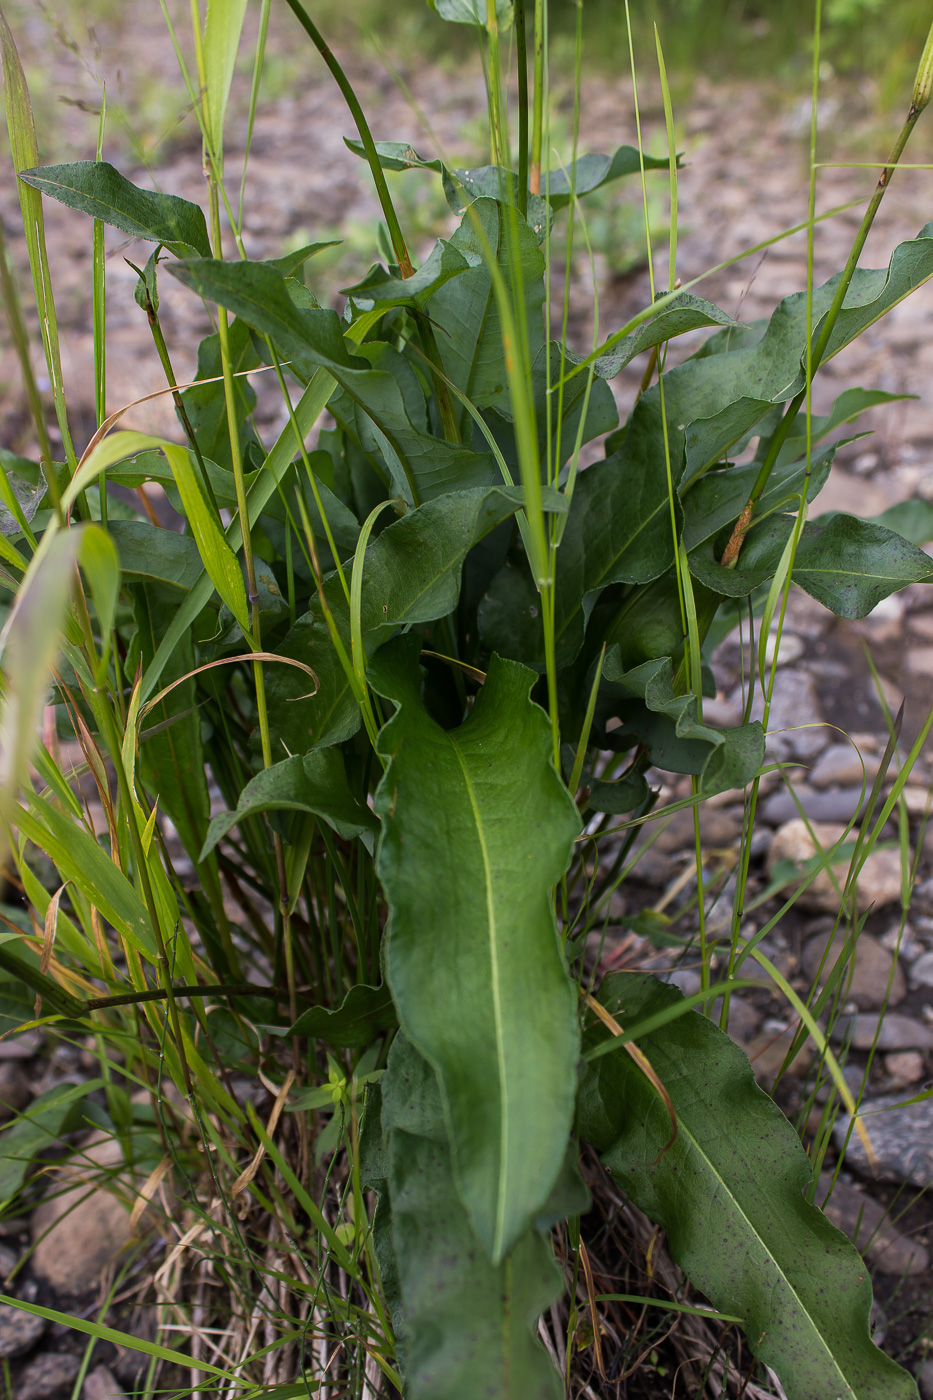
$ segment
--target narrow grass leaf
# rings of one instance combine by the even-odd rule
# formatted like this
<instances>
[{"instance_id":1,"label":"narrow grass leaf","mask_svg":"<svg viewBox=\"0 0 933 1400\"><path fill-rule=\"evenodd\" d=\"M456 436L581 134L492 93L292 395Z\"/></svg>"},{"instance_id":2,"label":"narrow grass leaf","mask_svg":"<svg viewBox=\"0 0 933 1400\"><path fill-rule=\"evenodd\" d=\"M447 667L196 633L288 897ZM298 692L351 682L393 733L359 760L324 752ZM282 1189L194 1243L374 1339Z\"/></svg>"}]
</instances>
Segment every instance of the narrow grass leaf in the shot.
<instances>
[{"instance_id":1,"label":"narrow grass leaf","mask_svg":"<svg viewBox=\"0 0 933 1400\"><path fill-rule=\"evenodd\" d=\"M162 443L163 450L170 463L189 524L206 570L218 594L230 610L246 636L250 635L251 621L244 580L240 565L212 509L204 495L187 452L173 444Z\"/></svg>"}]
</instances>

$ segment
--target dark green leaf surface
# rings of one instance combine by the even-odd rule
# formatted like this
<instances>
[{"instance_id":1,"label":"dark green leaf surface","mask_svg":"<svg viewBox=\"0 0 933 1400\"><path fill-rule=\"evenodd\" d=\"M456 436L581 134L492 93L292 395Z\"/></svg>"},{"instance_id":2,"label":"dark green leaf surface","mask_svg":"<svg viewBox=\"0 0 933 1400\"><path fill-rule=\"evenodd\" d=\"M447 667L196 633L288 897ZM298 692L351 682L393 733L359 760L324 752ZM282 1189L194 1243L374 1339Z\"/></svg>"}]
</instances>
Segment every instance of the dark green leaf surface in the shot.
<instances>
[{"instance_id":1,"label":"dark green leaf surface","mask_svg":"<svg viewBox=\"0 0 933 1400\"><path fill-rule=\"evenodd\" d=\"M613 731L614 743L629 735L648 745L653 763L664 769L701 775L700 790L709 793L747 785L757 773L764 759L764 733L758 721L728 730L713 729L699 721L695 696L673 693L671 660L665 657L643 663L629 671L621 670L617 646L608 650L602 672L610 699L606 709L622 718L621 726Z\"/></svg>"},{"instance_id":2,"label":"dark green leaf surface","mask_svg":"<svg viewBox=\"0 0 933 1400\"><path fill-rule=\"evenodd\" d=\"M219 813L212 818L201 855L202 860L232 827L254 815L269 811L295 811L311 813L324 819L344 840L360 836L370 848L378 824L371 810L352 793L347 780L343 752L335 747L292 757L263 770L244 787L235 810Z\"/></svg>"},{"instance_id":3,"label":"dark green leaf surface","mask_svg":"<svg viewBox=\"0 0 933 1400\"><path fill-rule=\"evenodd\" d=\"M205 571L196 543L192 537L155 526L146 521L127 521L115 520L109 523L109 531L117 546L122 572L129 579L139 578L187 593L198 581Z\"/></svg>"},{"instance_id":4,"label":"dark green leaf surface","mask_svg":"<svg viewBox=\"0 0 933 1400\"><path fill-rule=\"evenodd\" d=\"M211 259L193 259L170 267L179 280L206 298L224 306L275 343L281 357L290 360L295 370L308 377L318 365L326 368L356 406L357 429L365 449L383 457L393 491L413 503L428 500L450 491L493 482L494 468L492 457L435 438L409 416L412 405L396 372L371 365L390 349L371 344L359 348L359 354L350 354L337 313L309 304L305 289L266 264L243 262L229 263ZM426 413L422 396L419 414Z\"/></svg>"},{"instance_id":5,"label":"dark green leaf surface","mask_svg":"<svg viewBox=\"0 0 933 1400\"><path fill-rule=\"evenodd\" d=\"M407 1400L556 1400L564 1393L558 1375L535 1334L540 1313L560 1295L562 1284L549 1243L534 1227L522 1235L508 1258L494 1266L486 1257L458 1195L437 1082L432 1071L402 1034L394 1041L382 1086L381 1131L389 1149L380 1162L376 1153L369 1158L389 1174L379 1183L382 1224L379 1255L381 1269L388 1277ZM572 1203L581 1204L578 1191Z\"/></svg>"},{"instance_id":6,"label":"dark green leaf surface","mask_svg":"<svg viewBox=\"0 0 933 1400\"><path fill-rule=\"evenodd\" d=\"M369 671L373 686L399 707L380 735L380 750L390 761L375 800L383 825L377 860L390 911L384 965L403 1028L438 1073L460 1192L483 1248L495 1264L508 1254L547 1199L562 1163L573 1112L577 1036L573 994L563 963L548 893L568 866L579 821L574 804L551 764L549 727L544 713L527 698L534 675L519 665L494 658L468 720L457 730L445 731L425 712L419 693L417 647L404 642L382 650Z\"/></svg>"},{"instance_id":7,"label":"dark green leaf surface","mask_svg":"<svg viewBox=\"0 0 933 1400\"><path fill-rule=\"evenodd\" d=\"M448 614L457 604L463 562L471 547L519 509L523 498L520 488L493 488L451 494L411 511L387 527L367 548L364 563L361 616L363 641L369 655L399 627L428 622ZM319 679L318 694L306 700L294 700L308 691L307 679L291 667L269 667L266 681L271 722L277 738L292 754L339 742L352 736L360 726L360 713L329 636L318 602L306 616L299 619L277 651L313 667ZM350 639L349 610L338 580L332 577L325 585L327 599L338 630L348 651Z\"/></svg>"},{"instance_id":8,"label":"dark green leaf surface","mask_svg":"<svg viewBox=\"0 0 933 1400\"><path fill-rule=\"evenodd\" d=\"M20 172L20 179L42 193L130 235L162 244L178 257L195 256L211 257L211 249L204 215L200 207L177 196L141 189L131 183L106 161L81 161L69 164L47 166Z\"/></svg>"},{"instance_id":9,"label":"dark green leaf surface","mask_svg":"<svg viewBox=\"0 0 933 1400\"><path fill-rule=\"evenodd\" d=\"M916 1400L917 1390L910 1376L874 1346L868 1329L872 1290L865 1265L847 1239L803 1195L811 1180L811 1167L792 1127L756 1082L744 1053L708 1019L691 1010L638 1042L673 1100L679 1127L677 1142L665 1152L671 1126L663 1103L626 1053L610 1053L592 1062L581 1090L581 1128L622 1188L666 1233L673 1258L717 1308L740 1317L753 1352L775 1370L790 1400ZM605 979L599 998L624 1027L682 1000L680 992L645 975L624 974ZM588 1045L600 1044L609 1033L599 1025L587 1034Z\"/></svg>"},{"instance_id":10,"label":"dark green leaf surface","mask_svg":"<svg viewBox=\"0 0 933 1400\"><path fill-rule=\"evenodd\" d=\"M393 1001L387 988L357 984L349 990L339 1008L332 1010L322 1007L312 1007L301 1014L287 1034L318 1039L338 1048L363 1049L381 1033L394 1028L397 1024L397 1017Z\"/></svg>"},{"instance_id":11,"label":"dark green leaf surface","mask_svg":"<svg viewBox=\"0 0 933 1400\"><path fill-rule=\"evenodd\" d=\"M914 582L933 582L933 561L925 552L893 532L873 522L841 514L828 514L805 524L797 550L792 579L837 615L849 618L865 617L882 599ZM749 532L736 569L724 569L717 562L708 543L690 554L691 571L702 584L724 596L744 597L771 578L795 523L790 516L774 516Z\"/></svg>"}]
</instances>

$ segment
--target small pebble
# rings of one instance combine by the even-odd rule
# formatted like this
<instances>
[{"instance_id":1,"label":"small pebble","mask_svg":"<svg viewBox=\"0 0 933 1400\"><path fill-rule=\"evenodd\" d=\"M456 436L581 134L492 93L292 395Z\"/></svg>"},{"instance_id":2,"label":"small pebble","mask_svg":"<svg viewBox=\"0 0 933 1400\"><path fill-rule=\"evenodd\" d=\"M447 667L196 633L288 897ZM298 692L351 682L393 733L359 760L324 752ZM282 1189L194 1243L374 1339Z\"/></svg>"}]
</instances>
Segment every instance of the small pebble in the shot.
<instances>
[{"instance_id":1,"label":"small pebble","mask_svg":"<svg viewBox=\"0 0 933 1400\"><path fill-rule=\"evenodd\" d=\"M0 1245L0 1279L6 1280L12 1272L18 1261L18 1257L15 1251L4 1245Z\"/></svg>"},{"instance_id":2,"label":"small pebble","mask_svg":"<svg viewBox=\"0 0 933 1400\"><path fill-rule=\"evenodd\" d=\"M860 788L864 781L868 792L880 765L879 755L862 754L850 743L831 745L818 759L809 776L809 782L813 787L821 789L833 786L851 786Z\"/></svg>"},{"instance_id":3,"label":"small pebble","mask_svg":"<svg viewBox=\"0 0 933 1400\"><path fill-rule=\"evenodd\" d=\"M44 1319L10 1304L0 1304L0 1357L13 1357L29 1351L44 1333L46 1326Z\"/></svg>"},{"instance_id":4,"label":"small pebble","mask_svg":"<svg viewBox=\"0 0 933 1400\"><path fill-rule=\"evenodd\" d=\"M918 1051L899 1051L887 1055L885 1059L885 1067L888 1074L896 1083L893 1087L905 1087L918 1081L923 1077L925 1065L923 1057Z\"/></svg>"},{"instance_id":5,"label":"small pebble","mask_svg":"<svg viewBox=\"0 0 933 1400\"><path fill-rule=\"evenodd\" d=\"M816 1200L827 1217L848 1236L870 1264L883 1273L899 1276L923 1273L929 1266L929 1253L922 1244L901 1233L888 1219L888 1210L855 1186L837 1180L829 1198L823 1203L832 1181L830 1172L820 1176Z\"/></svg>"},{"instance_id":6,"label":"small pebble","mask_svg":"<svg viewBox=\"0 0 933 1400\"><path fill-rule=\"evenodd\" d=\"M842 994L861 1010L875 1010L884 1004L890 978L890 993L887 1004L895 1005L905 997L907 986L904 972L895 962L894 955L868 934L862 933L854 945L854 962L851 951L842 975ZM828 981L846 943L846 930L839 929L830 947L830 933L821 934L807 941L803 949L802 962L803 970L812 982L818 975L822 985Z\"/></svg>"},{"instance_id":7,"label":"small pebble","mask_svg":"<svg viewBox=\"0 0 933 1400\"><path fill-rule=\"evenodd\" d=\"M834 1024L829 1037L835 1042L848 1041L854 1049L867 1050L877 1041L877 1048L882 1051L927 1050L933 1048L933 1031L910 1016L893 1013L878 1014L861 1013L854 1015L841 1015Z\"/></svg>"},{"instance_id":8,"label":"small pebble","mask_svg":"<svg viewBox=\"0 0 933 1400\"><path fill-rule=\"evenodd\" d=\"M107 1366L99 1365L91 1370L85 1378L82 1394L82 1400L125 1400L124 1393L112 1372Z\"/></svg>"},{"instance_id":9,"label":"small pebble","mask_svg":"<svg viewBox=\"0 0 933 1400\"><path fill-rule=\"evenodd\" d=\"M69 1353L47 1353L28 1364L21 1373L16 1386L17 1400L56 1400L68 1393L80 1369L79 1357Z\"/></svg>"},{"instance_id":10,"label":"small pebble","mask_svg":"<svg viewBox=\"0 0 933 1400\"><path fill-rule=\"evenodd\" d=\"M904 1103L902 1097L887 1095L863 1100L860 1110L860 1118L868 1134L875 1160L874 1170L857 1131L853 1130L845 1147L845 1164L866 1177L876 1176L882 1179L903 1182L919 1187L933 1185L933 1102L926 1100L914 1103ZM834 1124L833 1135L838 1150L843 1150L850 1123L849 1115L841 1113Z\"/></svg>"},{"instance_id":11,"label":"small pebble","mask_svg":"<svg viewBox=\"0 0 933 1400\"><path fill-rule=\"evenodd\" d=\"M920 955L910 966L910 982L912 987L924 986L933 987L933 950Z\"/></svg>"}]
</instances>

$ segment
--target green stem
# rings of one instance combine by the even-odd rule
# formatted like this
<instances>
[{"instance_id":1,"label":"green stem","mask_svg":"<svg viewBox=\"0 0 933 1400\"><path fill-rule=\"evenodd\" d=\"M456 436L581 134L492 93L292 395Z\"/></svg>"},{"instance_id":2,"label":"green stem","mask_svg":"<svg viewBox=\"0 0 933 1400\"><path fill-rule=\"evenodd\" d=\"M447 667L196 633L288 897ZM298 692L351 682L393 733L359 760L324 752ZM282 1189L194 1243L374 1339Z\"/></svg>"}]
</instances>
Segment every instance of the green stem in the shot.
<instances>
[{"instance_id":1,"label":"green stem","mask_svg":"<svg viewBox=\"0 0 933 1400\"><path fill-rule=\"evenodd\" d=\"M531 167L529 184L531 193L540 194L541 163L543 139L544 79L545 24L545 0L535 0L534 92Z\"/></svg>"},{"instance_id":2,"label":"green stem","mask_svg":"<svg viewBox=\"0 0 933 1400\"><path fill-rule=\"evenodd\" d=\"M525 0L517 0L514 9L518 94L518 208L523 219L527 216L528 172L528 136L528 119L529 113Z\"/></svg>"},{"instance_id":3,"label":"green stem","mask_svg":"<svg viewBox=\"0 0 933 1400\"><path fill-rule=\"evenodd\" d=\"M875 190L866 210L819 335L812 349L809 365L811 375L816 372L825 354L867 238L892 176L922 110L912 103L906 120L878 180ZM735 568L744 538L751 524L755 508L766 487L780 452L806 396L806 386L790 403L781 422L772 437L751 494L736 524L721 561L724 567Z\"/></svg>"},{"instance_id":4,"label":"green stem","mask_svg":"<svg viewBox=\"0 0 933 1400\"><path fill-rule=\"evenodd\" d=\"M353 117L365 151L402 277L407 278L413 274L413 268L370 130L361 106L346 75L321 34L298 0L285 1L315 45L341 91Z\"/></svg>"}]
</instances>

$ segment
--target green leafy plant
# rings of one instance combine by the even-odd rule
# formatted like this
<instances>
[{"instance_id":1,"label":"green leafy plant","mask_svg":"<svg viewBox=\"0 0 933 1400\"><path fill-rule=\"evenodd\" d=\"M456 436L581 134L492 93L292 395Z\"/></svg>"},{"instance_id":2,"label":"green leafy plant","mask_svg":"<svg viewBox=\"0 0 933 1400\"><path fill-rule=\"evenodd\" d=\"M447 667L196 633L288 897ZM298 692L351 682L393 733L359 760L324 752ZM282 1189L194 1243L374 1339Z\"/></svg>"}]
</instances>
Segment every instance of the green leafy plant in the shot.
<instances>
[{"instance_id":1,"label":"green leafy plant","mask_svg":"<svg viewBox=\"0 0 933 1400\"><path fill-rule=\"evenodd\" d=\"M2 815L13 872L43 936L15 927L0 949L8 998L39 996L33 1020L62 1035L91 1033L120 1050L122 1077L153 1087L166 1154L190 1205L244 1268L297 1275L310 1334L323 1312L342 1340L347 1385L400 1388L413 1400L559 1396L562 1380L533 1334L564 1285L551 1245L556 1225L574 1249L589 1198L577 1162L589 1143L630 1198L666 1230L673 1257L780 1378L787 1396L911 1397L915 1383L870 1340L868 1283L859 1256L804 1195L818 1170L738 1049L707 1015L717 997L747 985L747 958L790 997L850 1112L856 1106L815 1018L742 929L742 882L726 935L709 934L699 885L701 992L690 999L644 975L589 983L585 944L656 801L650 770L690 775L693 807L722 790L744 789L751 833L773 682L763 647L794 583L843 617L862 617L894 590L933 579L930 557L886 526L839 514L808 518L833 462L836 430L890 395L850 388L819 418L809 396L816 370L933 273L933 224L898 245L880 271L857 266L872 219L930 91L925 54L908 116L842 273L784 299L767 322L743 326L676 280L676 152L650 161L638 145L582 156L547 164L543 2L529 35L522 7L433 0L440 19L472 25L484 45L490 96L490 165L467 170L372 135L354 90L299 0L287 3L344 95L384 210L388 258L350 285L342 316L314 296L314 244L274 261L249 261L225 178L223 127L246 4L228 0L195 26L197 72L184 73L202 125L208 207L136 187L102 159L37 168L27 89L9 28L0 28L11 138L65 461L4 459L0 581L14 598L4 635ZM71 445L41 213L43 196L154 245L136 288L179 413L178 443L117 430L99 392L99 430L81 454ZM585 235L584 196L649 168L668 169L673 203L668 289L583 357L550 338L554 221ZM765 717L721 730L703 720L717 620L758 610ZM460 225L415 268L383 172L431 170ZM159 321L159 280L168 274L215 309L194 386L176 385ZM32 743L51 665L57 714L78 741L107 826L104 844L53 753ZM185 528L111 508L106 485L162 487ZM233 1092L229 1071L248 1067L260 1041L276 1099L266 1123ZM276 376L289 419L271 446L255 430L250 374ZM607 381L638 356L648 357L643 391L622 426ZM250 1211L276 1219L290 1263L260 1264ZM64 1129L69 1097L44 1102L15 1141ZM334 1362L324 1343L302 1352L295 1396ZM703 327L711 332L699 353L667 370L667 343ZM224 1220L200 1202L193 1140L201 1146ZM518 69L514 132L504 102L507 34ZM127 1124L126 1092L106 1073L108 1124ZM240 1363L250 1394L269 1380L267 1354ZM184 1130L161 1090L165 1074L191 1109ZM276 1136L286 1106L301 1148L293 1162ZM605 455L582 470L581 449L602 437ZM51 891L34 867L37 850L55 867ZM25 1171L9 1175L9 1199L28 1189ZM590 863L601 846L611 853L599 882ZM103 259L94 304L103 321Z\"/></svg>"}]
</instances>

